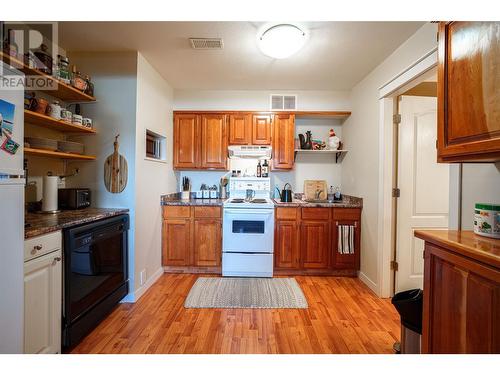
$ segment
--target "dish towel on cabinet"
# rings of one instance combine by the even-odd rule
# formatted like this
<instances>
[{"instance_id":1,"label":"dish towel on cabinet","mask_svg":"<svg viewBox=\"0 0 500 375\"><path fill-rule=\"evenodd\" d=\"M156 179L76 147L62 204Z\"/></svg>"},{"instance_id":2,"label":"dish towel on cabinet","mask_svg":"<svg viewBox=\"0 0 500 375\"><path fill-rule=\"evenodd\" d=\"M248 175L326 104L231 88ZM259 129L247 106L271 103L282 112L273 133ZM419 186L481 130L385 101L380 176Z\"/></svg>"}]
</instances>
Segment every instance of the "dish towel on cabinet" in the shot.
<instances>
[{"instance_id":1,"label":"dish towel on cabinet","mask_svg":"<svg viewBox=\"0 0 500 375\"><path fill-rule=\"evenodd\" d=\"M341 254L354 254L354 237L355 225L338 225L338 252Z\"/></svg>"}]
</instances>

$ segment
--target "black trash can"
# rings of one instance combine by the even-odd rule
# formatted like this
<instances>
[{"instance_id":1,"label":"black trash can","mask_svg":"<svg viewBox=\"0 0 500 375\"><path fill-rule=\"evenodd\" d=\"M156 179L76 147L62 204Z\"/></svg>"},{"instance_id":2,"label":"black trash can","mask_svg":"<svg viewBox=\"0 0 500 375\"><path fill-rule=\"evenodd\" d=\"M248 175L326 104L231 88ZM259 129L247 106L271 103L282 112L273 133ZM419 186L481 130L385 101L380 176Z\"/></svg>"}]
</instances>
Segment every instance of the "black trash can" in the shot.
<instances>
[{"instance_id":1,"label":"black trash can","mask_svg":"<svg viewBox=\"0 0 500 375\"><path fill-rule=\"evenodd\" d=\"M400 315L401 323L401 335L400 352L403 354L420 354L420 350L422 329L423 292L421 289L420 289L412 289L395 294L391 301Z\"/></svg>"}]
</instances>

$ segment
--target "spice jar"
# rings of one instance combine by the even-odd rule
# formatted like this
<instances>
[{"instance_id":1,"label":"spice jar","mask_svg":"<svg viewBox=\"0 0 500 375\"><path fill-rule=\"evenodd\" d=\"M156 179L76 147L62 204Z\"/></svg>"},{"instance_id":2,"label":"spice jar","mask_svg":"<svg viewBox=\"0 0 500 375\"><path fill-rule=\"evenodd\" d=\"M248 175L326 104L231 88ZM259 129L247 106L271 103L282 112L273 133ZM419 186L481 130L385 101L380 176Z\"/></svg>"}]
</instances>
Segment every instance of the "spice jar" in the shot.
<instances>
[{"instance_id":1,"label":"spice jar","mask_svg":"<svg viewBox=\"0 0 500 375\"><path fill-rule=\"evenodd\" d=\"M54 101L47 109L47 114L51 117L57 120L60 120L61 118L61 106L60 106L58 101Z\"/></svg>"},{"instance_id":2,"label":"spice jar","mask_svg":"<svg viewBox=\"0 0 500 375\"><path fill-rule=\"evenodd\" d=\"M77 89L82 91L86 91L87 84L85 80L77 69L75 65L73 65L71 81L71 85Z\"/></svg>"},{"instance_id":3,"label":"spice jar","mask_svg":"<svg viewBox=\"0 0 500 375\"><path fill-rule=\"evenodd\" d=\"M69 70L69 59L66 57L59 55L58 56L58 61L57 72L56 77L63 82L67 84L70 84L71 80L71 74Z\"/></svg>"}]
</instances>

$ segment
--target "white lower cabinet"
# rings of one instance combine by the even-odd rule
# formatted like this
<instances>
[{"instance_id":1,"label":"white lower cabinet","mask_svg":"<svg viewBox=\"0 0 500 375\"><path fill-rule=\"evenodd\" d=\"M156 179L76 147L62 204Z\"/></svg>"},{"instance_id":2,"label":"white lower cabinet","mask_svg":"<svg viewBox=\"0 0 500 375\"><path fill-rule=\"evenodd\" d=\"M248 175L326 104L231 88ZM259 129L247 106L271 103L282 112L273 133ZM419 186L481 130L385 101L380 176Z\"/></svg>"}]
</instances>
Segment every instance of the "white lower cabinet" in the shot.
<instances>
[{"instance_id":1,"label":"white lower cabinet","mask_svg":"<svg viewBox=\"0 0 500 375\"><path fill-rule=\"evenodd\" d=\"M24 353L30 354L39 353L47 354L52 353L60 353L61 349L61 326L62 304L62 257L61 244L58 249L39 257L30 259L24 263ZM43 244L44 240L42 235L39 239Z\"/></svg>"}]
</instances>

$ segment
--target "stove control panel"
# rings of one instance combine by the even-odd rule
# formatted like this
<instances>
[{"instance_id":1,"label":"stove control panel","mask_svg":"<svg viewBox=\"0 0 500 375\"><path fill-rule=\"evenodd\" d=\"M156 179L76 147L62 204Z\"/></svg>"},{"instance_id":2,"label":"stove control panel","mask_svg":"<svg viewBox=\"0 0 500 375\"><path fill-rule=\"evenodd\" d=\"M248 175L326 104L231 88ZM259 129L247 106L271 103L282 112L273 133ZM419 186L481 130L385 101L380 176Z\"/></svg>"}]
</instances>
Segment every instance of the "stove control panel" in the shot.
<instances>
[{"instance_id":1,"label":"stove control panel","mask_svg":"<svg viewBox=\"0 0 500 375\"><path fill-rule=\"evenodd\" d=\"M230 180L229 187L230 191L245 191L248 189L255 190L253 191L270 192L270 178L254 178L244 177L242 178L231 178Z\"/></svg>"}]
</instances>

